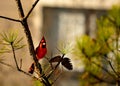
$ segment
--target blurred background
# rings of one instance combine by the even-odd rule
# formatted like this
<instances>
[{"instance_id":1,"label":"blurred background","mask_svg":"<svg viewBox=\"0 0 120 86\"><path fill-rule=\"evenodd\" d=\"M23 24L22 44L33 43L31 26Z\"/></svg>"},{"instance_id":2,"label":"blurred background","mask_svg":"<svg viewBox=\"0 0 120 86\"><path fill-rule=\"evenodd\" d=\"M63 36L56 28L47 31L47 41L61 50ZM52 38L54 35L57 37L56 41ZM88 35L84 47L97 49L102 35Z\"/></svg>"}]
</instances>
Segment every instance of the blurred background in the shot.
<instances>
[{"instance_id":1,"label":"blurred background","mask_svg":"<svg viewBox=\"0 0 120 86\"><path fill-rule=\"evenodd\" d=\"M33 40L35 47L39 44L40 39L44 36L45 36L47 43L47 47L48 51L47 56L50 57L52 53L52 55L56 55L60 53L57 49L61 43L64 44L70 44L74 45L74 44L76 37L82 36L82 35L86 34L93 38L97 37L96 36L96 32L97 28L96 23L96 19L100 18L100 16L106 15L108 10L112 7L112 5L120 3L120 0L40 0L39 4L37 5L32 13L29 18L28 21L32 35ZM0 86L34 86L34 84L33 80L29 77L21 73L17 72L15 68L15 64L12 57L13 57L11 53L6 53L8 54L2 55L0 56L5 62L10 64L13 65L14 69L5 66L1 64L0 65ZM79 77L84 69L84 66L83 66L81 61L76 59L75 59L73 55L68 53L66 56L70 58L72 62L73 66L73 70L71 71L66 71L66 69L60 78L56 83L55 86L81 86L80 83L80 79ZM0 3L0 15L12 18L19 19L19 15L15 0L1 0ZM20 35L24 37L24 44L28 44L24 33L23 27L18 23L6 20L0 18L0 32L8 31L9 28L9 30L18 31ZM26 71L28 71L29 67L32 62L32 58L29 54L28 46L26 46L26 47L20 50L16 51L17 55L18 59L17 57L18 63L22 57L23 62L22 63L22 68ZM24 12L27 13L31 7L34 0L21 0L24 8Z\"/></svg>"}]
</instances>

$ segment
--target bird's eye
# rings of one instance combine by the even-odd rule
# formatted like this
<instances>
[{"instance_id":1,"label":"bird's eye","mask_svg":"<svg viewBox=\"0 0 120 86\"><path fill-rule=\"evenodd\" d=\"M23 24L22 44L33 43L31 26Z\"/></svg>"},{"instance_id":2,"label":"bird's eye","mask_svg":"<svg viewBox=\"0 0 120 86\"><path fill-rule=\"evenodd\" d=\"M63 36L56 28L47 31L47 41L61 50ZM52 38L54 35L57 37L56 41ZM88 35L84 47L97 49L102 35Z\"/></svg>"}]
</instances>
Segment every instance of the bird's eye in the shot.
<instances>
[{"instance_id":1,"label":"bird's eye","mask_svg":"<svg viewBox=\"0 0 120 86\"><path fill-rule=\"evenodd\" d=\"M46 43L43 43L43 45L46 45Z\"/></svg>"},{"instance_id":2,"label":"bird's eye","mask_svg":"<svg viewBox=\"0 0 120 86\"><path fill-rule=\"evenodd\" d=\"M42 48L46 48L46 43L42 43Z\"/></svg>"}]
</instances>

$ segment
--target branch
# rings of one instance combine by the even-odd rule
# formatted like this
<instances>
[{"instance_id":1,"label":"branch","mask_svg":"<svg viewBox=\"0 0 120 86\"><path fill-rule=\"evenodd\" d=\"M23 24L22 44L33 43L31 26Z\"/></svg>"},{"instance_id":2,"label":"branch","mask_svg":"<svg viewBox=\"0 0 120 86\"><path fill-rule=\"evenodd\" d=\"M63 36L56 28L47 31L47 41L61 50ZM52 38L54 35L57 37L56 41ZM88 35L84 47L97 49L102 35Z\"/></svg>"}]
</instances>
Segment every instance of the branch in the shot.
<instances>
[{"instance_id":1,"label":"branch","mask_svg":"<svg viewBox=\"0 0 120 86\"><path fill-rule=\"evenodd\" d=\"M28 25L27 20L28 17L24 18L24 14L22 6L20 0L16 0L19 10L20 14L21 14L22 22L21 23L24 28L24 31L26 35L29 47L30 54L31 54L35 63L36 69L38 70L39 74L39 75L44 74L42 76L38 76L42 78L42 82L46 85L44 86L51 86L51 85L48 79L45 75L43 71L42 70L41 65L38 61L36 57L36 53L35 52L32 38L30 30ZM32 11L34 7L33 7L29 13L28 16L29 16ZM36 0L35 7L37 3L37 2Z\"/></svg>"},{"instance_id":2,"label":"branch","mask_svg":"<svg viewBox=\"0 0 120 86\"><path fill-rule=\"evenodd\" d=\"M11 21L20 22L22 21L15 19L3 16L0 16L0 18L6 19Z\"/></svg>"},{"instance_id":3,"label":"branch","mask_svg":"<svg viewBox=\"0 0 120 86\"><path fill-rule=\"evenodd\" d=\"M109 64L114 73L115 73L119 78L120 76L115 70L112 64L111 65L111 61L107 59L105 59ZM114 52L110 47L107 41L106 44L107 46L115 56L117 56ZM118 47L118 38L117 40L117 49ZM108 58L107 54L106 56L103 57ZM108 16L109 20L111 19L109 17ZM111 20L111 21L112 21L113 20ZM118 37L119 37L119 36L118 35Z\"/></svg>"},{"instance_id":4,"label":"branch","mask_svg":"<svg viewBox=\"0 0 120 86\"><path fill-rule=\"evenodd\" d=\"M117 78L105 68L102 66L93 61L90 61L97 66L102 69L112 77L115 79ZM86 56L85 52L84 54L87 58L88 62L89 60L90 59Z\"/></svg>"},{"instance_id":5,"label":"branch","mask_svg":"<svg viewBox=\"0 0 120 86\"><path fill-rule=\"evenodd\" d=\"M98 80L100 82L105 82L111 84L117 84L114 82L110 81L106 79L104 79L96 75L91 72L89 72L91 76Z\"/></svg>"},{"instance_id":6,"label":"branch","mask_svg":"<svg viewBox=\"0 0 120 86\"><path fill-rule=\"evenodd\" d=\"M63 58L64 58L65 54L63 54L60 61L56 64L55 68L49 73L51 74L48 74L47 78L49 78L55 71L58 67Z\"/></svg>"},{"instance_id":7,"label":"branch","mask_svg":"<svg viewBox=\"0 0 120 86\"><path fill-rule=\"evenodd\" d=\"M113 66L109 60L108 62L109 64L114 73L119 77L120 77L120 76L115 70L113 67Z\"/></svg>"},{"instance_id":8,"label":"branch","mask_svg":"<svg viewBox=\"0 0 120 86\"><path fill-rule=\"evenodd\" d=\"M36 57L36 53L35 52L32 38L30 30L28 25L27 20L29 16L38 2L40 0L36 0L36 2L35 2L30 10L25 18L24 17L25 15L23 9L22 4L20 0L15 0L17 4L18 10L20 14L20 18L23 20L19 20L6 17L2 16L0 16L0 18L2 18L13 21L18 22L20 22L23 27L24 27L24 31L26 35L29 47L30 54L31 54L35 63L36 68L39 73L39 79L40 77L45 86L51 86L51 85L48 79L45 75L43 71L42 70L41 65L38 61ZM32 76L30 74L20 69L17 62L15 54L15 51L13 46L11 42L12 51L13 49L13 54L16 66L18 71L25 73L27 75Z\"/></svg>"},{"instance_id":9,"label":"branch","mask_svg":"<svg viewBox=\"0 0 120 86\"><path fill-rule=\"evenodd\" d=\"M32 7L29 11L25 18L27 19L35 7L39 1L40 0L36 0L32 6Z\"/></svg>"},{"instance_id":10,"label":"branch","mask_svg":"<svg viewBox=\"0 0 120 86\"><path fill-rule=\"evenodd\" d=\"M41 80L39 81L42 82L42 79L34 76L31 74L22 70L22 69L17 70L25 74L26 75L27 75L37 80Z\"/></svg>"},{"instance_id":11,"label":"branch","mask_svg":"<svg viewBox=\"0 0 120 86\"><path fill-rule=\"evenodd\" d=\"M24 13L22 5L20 0L16 0L17 5L21 18L24 18Z\"/></svg>"},{"instance_id":12,"label":"branch","mask_svg":"<svg viewBox=\"0 0 120 86\"><path fill-rule=\"evenodd\" d=\"M26 35L29 47L30 54L33 56L33 59L37 68L39 71L40 74L42 70L41 66L38 61L36 57L35 50L34 52L34 47L31 34L30 31L27 21L27 18L24 18L24 13L22 5L20 0L16 0L19 12L20 12L20 16L22 19L21 23L24 28L24 31Z\"/></svg>"},{"instance_id":13,"label":"branch","mask_svg":"<svg viewBox=\"0 0 120 86\"><path fill-rule=\"evenodd\" d=\"M36 77L31 74L28 73L24 71L20 68L19 68L16 57L15 52L15 50L13 46L13 43L11 43L11 45L13 53L14 60L18 71L19 71L25 74L26 75L27 75L37 80L43 81L39 78L37 77ZM6 66L13 68L10 64L5 63L1 61L0 63Z\"/></svg>"},{"instance_id":14,"label":"branch","mask_svg":"<svg viewBox=\"0 0 120 86\"><path fill-rule=\"evenodd\" d=\"M25 74L26 75L27 75L37 80L43 81L41 79L30 74L26 72L21 69L17 70ZM9 67L14 69L13 66L12 66L9 64L2 62L0 62L0 64L2 64Z\"/></svg>"},{"instance_id":15,"label":"branch","mask_svg":"<svg viewBox=\"0 0 120 86\"><path fill-rule=\"evenodd\" d=\"M19 71L20 69L18 65L17 60L15 55L15 51L13 46L13 42L12 41L11 46L13 53L13 55L16 66Z\"/></svg>"},{"instance_id":16,"label":"branch","mask_svg":"<svg viewBox=\"0 0 120 86\"><path fill-rule=\"evenodd\" d=\"M53 85L60 77L62 73L62 71L51 84Z\"/></svg>"},{"instance_id":17,"label":"branch","mask_svg":"<svg viewBox=\"0 0 120 86\"><path fill-rule=\"evenodd\" d=\"M63 54L60 61L59 61L57 65L56 65L54 70L56 70L63 58L64 58L65 54Z\"/></svg>"},{"instance_id":18,"label":"branch","mask_svg":"<svg viewBox=\"0 0 120 86\"><path fill-rule=\"evenodd\" d=\"M20 68L19 68L16 57L15 50L13 46L13 42L11 42L11 45L13 53L14 60L18 71L22 72L23 73L26 75L27 75L35 79L42 81L42 80L36 77L31 74L26 72L21 69L21 66L20 67ZM7 64L3 63L5 64L4 65L9 66L11 65Z\"/></svg>"},{"instance_id":19,"label":"branch","mask_svg":"<svg viewBox=\"0 0 120 86\"><path fill-rule=\"evenodd\" d=\"M111 76L115 79L116 79L113 74L110 73L107 69L93 61L91 62L93 63L97 66L101 68Z\"/></svg>"}]
</instances>

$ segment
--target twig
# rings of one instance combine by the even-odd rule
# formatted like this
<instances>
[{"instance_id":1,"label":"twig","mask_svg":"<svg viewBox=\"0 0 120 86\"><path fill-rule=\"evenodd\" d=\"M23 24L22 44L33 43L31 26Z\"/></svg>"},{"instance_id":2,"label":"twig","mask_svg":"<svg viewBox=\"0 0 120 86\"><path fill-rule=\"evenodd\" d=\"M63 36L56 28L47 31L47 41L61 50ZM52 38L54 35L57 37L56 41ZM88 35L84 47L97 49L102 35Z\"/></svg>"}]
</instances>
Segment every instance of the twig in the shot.
<instances>
[{"instance_id":1,"label":"twig","mask_svg":"<svg viewBox=\"0 0 120 86\"><path fill-rule=\"evenodd\" d=\"M9 67L13 68L13 66L4 62L0 61L0 63Z\"/></svg>"},{"instance_id":2,"label":"twig","mask_svg":"<svg viewBox=\"0 0 120 86\"><path fill-rule=\"evenodd\" d=\"M39 1L40 0L36 0L34 4L33 4L31 9L29 11L25 18L27 19L35 7Z\"/></svg>"},{"instance_id":3,"label":"twig","mask_svg":"<svg viewBox=\"0 0 120 86\"><path fill-rule=\"evenodd\" d=\"M93 61L90 61L97 66L102 69L106 72L112 77L115 79L117 78L105 68L102 66ZM84 54L87 58L88 62L89 60L89 59L85 53Z\"/></svg>"},{"instance_id":4,"label":"twig","mask_svg":"<svg viewBox=\"0 0 120 86\"><path fill-rule=\"evenodd\" d=\"M20 0L16 0L17 6L19 11L18 11L20 14L21 18L24 18L24 13L22 5Z\"/></svg>"},{"instance_id":5,"label":"twig","mask_svg":"<svg viewBox=\"0 0 120 86\"><path fill-rule=\"evenodd\" d=\"M91 72L89 72L91 76L95 78L96 79L101 82L105 82L111 84L115 84L115 82L112 82L106 79L104 79L96 75Z\"/></svg>"},{"instance_id":6,"label":"twig","mask_svg":"<svg viewBox=\"0 0 120 86\"><path fill-rule=\"evenodd\" d=\"M91 62L93 63L97 66L101 68L111 76L115 79L116 79L113 74L110 73L107 69L93 61Z\"/></svg>"},{"instance_id":7,"label":"twig","mask_svg":"<svg viewBox=\"0 0 120 86\"><path fill-rule=\"evenodd\" d=\"M41 79L30 74L20 69L21 70L17 70L25 74L26 75L27 75L37 80L40 80L41 82ZM14 69L14 67L9 64L2 62L0 62L0 64L2 64L9 67Z\"/></svg>"},{"instance_id":8,"label":"twig","mask_svg":"<svg viewBox=\"0 0 120 86\"><path fill-rule=\"evenodd\" d=\"M20 20L11 18L3 16L0 16L0 18L6 19L11 21L20 22L22 21Z\"/></svg>"},{"instance_id":9,"label":"twig","mask_svg":"<svg viewBox=\"0 0 120 86\"><path fill-rule=\"evenodd\" d=\"M63 58L64 58L65 54L63 54L60 61L59 61L55 67L50 73L51 74L48 74L47 78L49 78L55 71L58 67Z\"/></svg>"},{"instance_id":10,"label":"twig","mask_svg":"<svg viewBox=\"0 0 120 86\"><path fill-rule=\"evenodd\" d=\"M20 59L20 70L22 67L22 59Z\"/></svg>"},{"instance_id":11,"label":"twig","mask_svg":"<svg viewBox=\"0 0 120 86\"><path fill-rule=\"evenodd\" d=\"M109 64L114 73L119 77L120 77L120 76L115 70L113 67L113 66L109 60L108 62Z\"/></svg>"},{"instance_id":12,"label":"twig","mask_svg":"<svg viewBox=\"0 0 120 86\"><path fill-rule=\"evenodd\" d=\"M62 73L61 72L51 84L53 85L60 77Z\"/></svg>"},{"instance_id":13,"label":"twig","mask_svg":"<svg viewBox=\"0 0 120 86\"><path fill-rule=\"evenodd\" d=\"M11 45L13 53L14 60L16 64L17 70L25 74L26 75L27 75L37 80L40 80L41 82L41 79L32 75L33 74L28 73L24 71L20 68L19 68L16 57L15 52L15 50L12 43L11 44ZM1 61L0 63L9 67L14 68L9 64L5 63Z\"/></svg>"},{"instance_id":14,"label":"twig","mask_svg":"<svg viewBox=\"0 0 120 86\"><path fill-rule=\"evenodd\" d=\"M14 60L18 71L19 71L29 76L38 80L40 80L40 79L34 76L29 73L26 72L21 69L21 66L20 67L20 68L19 68L16 57L15 52L15 50L13 46L13 43L11 43L11 45L13 53Z\"/></svg>"},{"instance_id":15,"label":"twig","mask_svg":"<svg viewBox=\"0 0 120 86\"><path fill-rule=\"evenodd\" d=\"M11 42L11 46L13 53L14 60L17 68L19 71L20 69L18 65L16 57L15 52L13 45L13 42Z\"/></svg>"},{"instance_id":16,"label":"twig","mask_svg":"<svg viewBox=\"0 0 120 86\"><path fill-rule=\"evenodd\" d=\"M115 74L119 77L120 77L120 76L115 70L112 64L111 65L111 61L107 59L105 59L108 63ZM108 56L103 56L106 58L108 58Z\"/></svg>"},{"instance_id":17,"label":"twig","mask_svg":"<svg viewBox=\"0 0 120 86\"><path fill-rule=\"evenodd\" d=\"M22 70L22 69L17 70L25 74L26 75L27 75L37 80L40 80L42 83L42 79L34 76L31 74Z\"/></svg>"},{"instance_id":18,"label":"twig","mask_svg":"<svg viewBox=\"0 0 120 86\"><path fill-rule=\"evenodd\" d=\"M65 55L66 54L63 54L60 61L59 61L57 65L56 65L54 70L56 70L56 69L59 65L60 63L63 59Z\"/></svg>"},{"instance_id":19,"label":"twig","mask_svg":"<svg viewBox=\"0 0 120 86\"><path fill-rule=\"evenodd\" d=\"M115 70L112 64L111 65L111 61L107 59L105 59L109 64L114 73L119 77L120 77L120 76ZM108 47L115 56L117 56L114 52L110 47L108 43L106 42L107 47ZM116 40L117 45L116 47L118 50L118 38L116 39L117 41ZM103 56L106 58L108 58L108 56ZM109 18L109 21L110 19L112 23L112 19ZM119 37L119 36L118 35L118 37Z\"/></svg>"}]
</instances>

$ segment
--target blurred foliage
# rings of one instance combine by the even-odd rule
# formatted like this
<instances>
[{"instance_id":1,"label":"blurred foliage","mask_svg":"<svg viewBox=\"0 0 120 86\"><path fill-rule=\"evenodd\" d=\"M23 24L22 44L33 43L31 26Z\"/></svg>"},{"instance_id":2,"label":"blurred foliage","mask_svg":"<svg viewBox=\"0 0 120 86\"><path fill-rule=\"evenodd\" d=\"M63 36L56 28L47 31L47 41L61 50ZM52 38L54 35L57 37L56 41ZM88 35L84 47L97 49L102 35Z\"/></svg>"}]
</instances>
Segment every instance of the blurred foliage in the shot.
<instances>
[{"instance_id":1,"label":"blurred foliage","mask_svg":"<svg viewBox=\"0 0 120 86\"><path fill-rule=\"evenodd\" d=\"M116 25L114 26L120 26L120 6L113 6L113 7L109 12L109 16L111 19L112 20L113 20ZM113 23L113 25L114 25L114 24Z\"/></svg>"},{"instance_id":2,"label":"blurred foliage","mask_svg":"<svg viewBox=\"0 0 120 86\"><path fill-rule=\"evenodd\" d=\"M80 52L85 55L87 56L85 57L93 57L97 56L97 53L95 52L98 52L100 48L100 46L96 41L95 39L91 39L89 36L85 35L83 36L79 39L77 39L77 46L76 47L81 50L77 53L81 53Z\"/></svg>"},{"instance_id":3,"label":"blurred foliage","mask_svg":"<svg viewBox=\"0 0 120 86\"><path fill-rule=\"evenodd\" d=\"M98 21L97 19L97 35L95 39L94 39L87 35L82 36L77 38L76 43L75 50L75 54L85 63L82 65L85 65L85 69L81 77L82 82L81 80L80 84L83 86L109 86L109 84L115 84L118 82L120 82L118 79L120 78L120 50L119 39L120 33L119 35L120 29L120 6L113 6L113 7L108 13L106 16L102 16Z\"/></svg>"},{"instance_id":4,"label":"blurred foliage","mask_svg":"<svg viewBox=\"0 0 120 86\"><path fill-rule=\"evenodd\" d=\"M58 47L57 50L61 52L60 53L65 55L71 52L72 52L73 48L71 43L68 43L60 42Z\"/></svg>"},{"instance_id":5,"label":"blurred foliage","mask_svg":"<svg viewBox=\"0 0 120 86\"><path fill-rule=\"evenodd\" d=\"M36 80L35 80L34 82L34 86L43 86L42 82L41 84L40 81Z\"/></svg>"}]
</instances>

